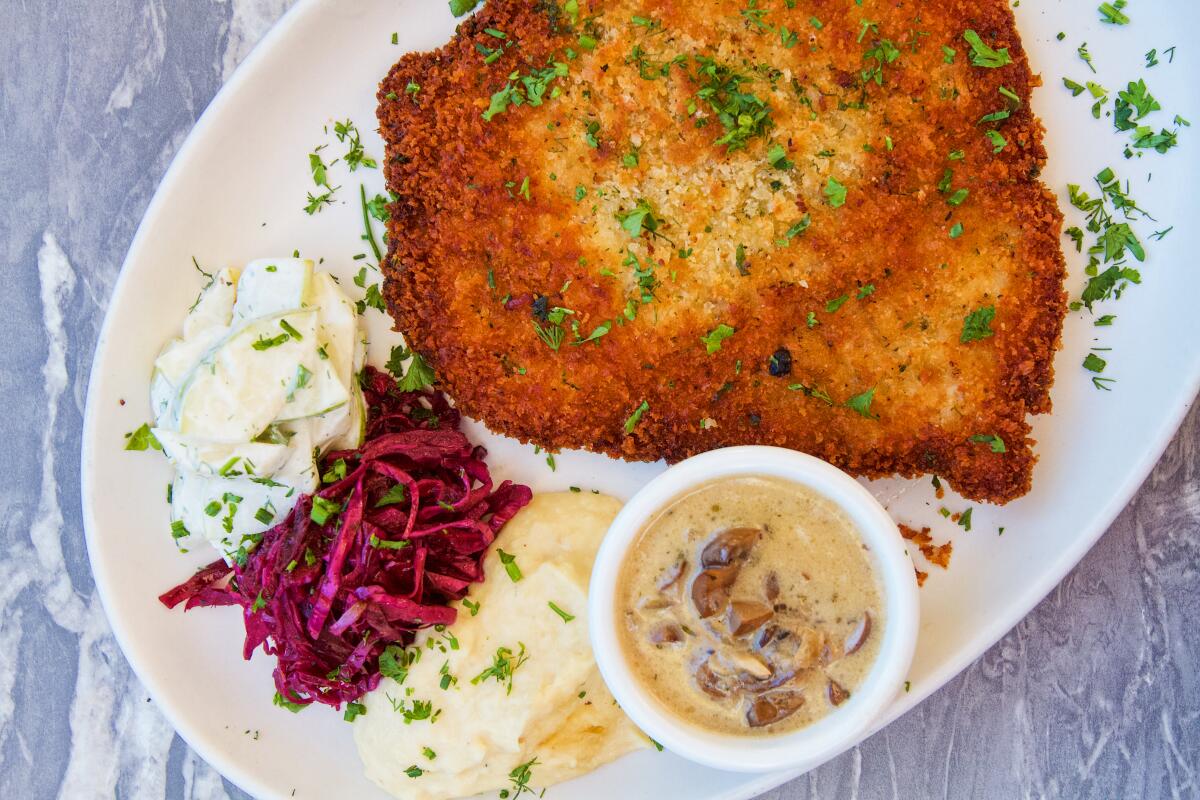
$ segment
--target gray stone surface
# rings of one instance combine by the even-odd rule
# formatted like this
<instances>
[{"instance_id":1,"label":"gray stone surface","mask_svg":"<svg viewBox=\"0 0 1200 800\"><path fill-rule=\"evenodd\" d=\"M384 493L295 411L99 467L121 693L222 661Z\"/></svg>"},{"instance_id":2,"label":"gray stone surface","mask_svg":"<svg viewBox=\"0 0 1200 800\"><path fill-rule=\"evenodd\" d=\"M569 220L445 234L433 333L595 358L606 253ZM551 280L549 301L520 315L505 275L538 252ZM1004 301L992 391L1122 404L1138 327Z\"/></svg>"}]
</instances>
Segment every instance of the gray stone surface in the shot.
<instances>
[{"instance_id":1,"label":"gray stone surface","mask_svg":"<svg viewBox=\"0 0 1200 800\"><path fill-rule=\"evenodd\" d=\"M189 751L149 701L116 647L97 601L82 539L78 463L84 396L91 356L111 287L139 219L172 156L211 96L290 0L0 0L0 181L6 206L0 218L4 311L0 316L0 425L10 466L0 497L0 798L220 798L245 796ZM1098 546L1032 614L976 663L920 707L848 754L767 795L774 800L809 798L1026 797L1162 798L1200 796L1200 634L1192 624L1200 615L1200 411L1194 409L1152 476Z\"/></svg>"}]
</instances>

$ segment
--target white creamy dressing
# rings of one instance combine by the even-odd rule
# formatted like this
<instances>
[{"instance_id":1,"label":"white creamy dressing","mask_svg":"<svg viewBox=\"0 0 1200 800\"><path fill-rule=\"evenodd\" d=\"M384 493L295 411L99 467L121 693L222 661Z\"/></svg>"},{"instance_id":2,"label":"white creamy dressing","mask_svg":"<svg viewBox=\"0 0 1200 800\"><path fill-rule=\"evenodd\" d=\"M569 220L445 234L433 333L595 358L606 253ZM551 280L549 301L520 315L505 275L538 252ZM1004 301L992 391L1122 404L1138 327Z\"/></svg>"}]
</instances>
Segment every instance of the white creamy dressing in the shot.
<instances>
[{"instance_id":1,"label":"white creamy dressing","mask_svg":"<svg viewBox=\"0 0 1200 800\"><path fill-rule=\"evenodd\" d=\"M255 260L242 269L226 268L217 273L184 319L182 336L168 342L156 360L151 381L151 403L155 421L153 432L176 471L171 487L172 532L181 548L189 549L204 540L211 543L228 559L233 558L246 539L274 526L288 514L298 498L319 486L317 457L328 450L357 448L362 442L366 408L356 376L363 366L367 345L354 305L329 273L314 273L312 260L283 258Z\"/></svg>"}]
</instances>

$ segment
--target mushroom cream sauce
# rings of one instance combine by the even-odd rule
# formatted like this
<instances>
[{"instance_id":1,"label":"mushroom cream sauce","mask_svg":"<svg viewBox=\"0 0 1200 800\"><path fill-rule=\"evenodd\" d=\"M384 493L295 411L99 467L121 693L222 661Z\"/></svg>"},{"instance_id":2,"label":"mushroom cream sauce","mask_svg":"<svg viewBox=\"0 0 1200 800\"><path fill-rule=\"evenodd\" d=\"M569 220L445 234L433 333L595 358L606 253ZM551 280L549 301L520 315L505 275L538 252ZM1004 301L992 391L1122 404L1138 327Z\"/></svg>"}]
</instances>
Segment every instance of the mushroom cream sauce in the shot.
<instances>
[{"instance_id":1,"label":"mushroom cream sauce","mask_svg":"<svg viewBox=\"0 0 1200 800\"><path fill-rule=\"evenodd\" d=\"M802 484L772 477L742 476L712 481L676 498L645 526L622 564L617 599L618 633L625 655L639 681L669 710L698 727L719 733L749 735L779 734L804 727L829 714L855 691L875 661L884 624L880 588L871 555L848 516L832 501Z\"/></svg>"}]
</instances>

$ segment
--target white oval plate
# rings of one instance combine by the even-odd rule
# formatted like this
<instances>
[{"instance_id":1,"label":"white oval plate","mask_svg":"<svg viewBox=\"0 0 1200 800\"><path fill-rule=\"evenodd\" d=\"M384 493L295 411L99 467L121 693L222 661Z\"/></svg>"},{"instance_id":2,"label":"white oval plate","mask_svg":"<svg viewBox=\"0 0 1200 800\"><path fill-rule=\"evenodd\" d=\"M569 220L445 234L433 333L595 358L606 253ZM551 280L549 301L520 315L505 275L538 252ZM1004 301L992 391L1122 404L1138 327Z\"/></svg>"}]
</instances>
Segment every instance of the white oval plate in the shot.
<instances>
[{"instance_id":1,"label":"white oval plate","mask_svg":"<svg viewBox=\"0 0 1200 800\"><path fill-rule=\"evenodd\" d=\"M319 143L340 156L331 123L349 117L360 125L368 153L381 158L383 145L374 132L375 84L403 51L440 46L454 28L444 0L302 0L274 27L205 112L162 182L137 233L112 298L91 373L82 458L83 500L88 546L98 588L118 639L135 671L184 738L209 762L245 790L263 797L382 797L361 773L349 726L324 707L294 715L272 706L271 661L260 655L247 664L241 658L242 624L233 608L168 613L155 597L188 575L208 554L178 555L170 538L163 495L169 472L158 454L123 452L123 435L148 419L147 383L152 360L203 283L190 258L210 268L296 250L324 261L349 286L364 251L357 193L360 179L371 193L383 189L379 171L336 172L339 202L310 219L301 210L311 185L306 156ZM1166 52L1181 31L1200 28L1200 5L1182 0L1128 8L1134 24L1117 28L1099 23L1095 0L1024 4L1015 10L1030 60L1048 84L1032 101L1048 128L1046 182L1063 196L1069 224L1080 221L1064 200L1067 182L1091 185L1091 176L1109 164L1131 182L1132 195L1160 221L1141 233L1176 225L1162 242L1150 242L1144 281L1102 311L1120 316L1112 328L1097 328L1078 314L1068 317L1053 396L1055 412L1034 422L1040 458L1032 494L1001 509L976 507L969 534L938 516L939 505L960 511L969 505L953 497L935 501L929 481L877 481L868 485L900 522L933 526L939 539L955 533L952 569L933 571L922 592L922 632L911 674L911 688L878 723L891 721L950 679L1022 618L1088 550L1139 486L1176 429L1200 382L1200 318L1184 271L1197 251L1195 178L1200 175L1196 128L1182 130L1176 150L1127 161L1109 120L1093 121L1086 97L1071 99L1060 78L1093 79L1075 51L1086 40L1103 84L1113 91L1142 75L1164 107L1158 123L1166 127L1175 113L1200 124L1200 87L1195 47L1182 47L1168 64ZM559 800L610 798L613 784L636 789L636 796L696 800L748 798L795 775L738 776L697 767L667 753L643 752L552 791ZM548 491L578 485L625 497L662 468L579 453L561 454L552 473L541 455L472 424L468 433L488 446L495 473ZM1089 347L1108 347L1112 392L1095 391L1079 365ZM373 312L373 361L380 363L395 340L382 316ZM1076 296L1082 286L1082 258L1069 251L1069 290ZM1147 71L1142 53L1158 48L1160 64Z\"/></svg>"}]
</instances>

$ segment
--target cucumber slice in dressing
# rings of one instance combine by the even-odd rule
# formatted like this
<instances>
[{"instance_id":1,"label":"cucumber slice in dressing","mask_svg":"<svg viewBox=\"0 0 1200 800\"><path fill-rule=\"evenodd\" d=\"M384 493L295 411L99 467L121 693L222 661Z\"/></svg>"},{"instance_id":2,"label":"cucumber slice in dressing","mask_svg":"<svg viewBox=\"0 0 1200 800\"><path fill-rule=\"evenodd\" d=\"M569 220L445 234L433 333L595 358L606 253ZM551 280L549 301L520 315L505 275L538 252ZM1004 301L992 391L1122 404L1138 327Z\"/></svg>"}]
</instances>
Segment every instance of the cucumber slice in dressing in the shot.
<instances>
[{"instance_id":1,"label":"cucumber slice in dressing","mask_svg":"<svg viewBox=\"0 0 1200 800\"><path fill-rule=\"evenodd\" d=\"M243 270L237 283L237 299L233 309L233 325L262 317L274 316L307 307L313 278L313 261L305 259L284 258L280 259L262 259L251 262Z\"/></svg>"},{"instance_id":2,"label":"cucumber slice in dressing","mask_svg":"<svg viewBox=\"0 0 1200 800\"><path fill-rule=\"evenodd\" d=\"M316 361L316 314L310 310L252 321L233 333L196 367L182 390L179 406L179 432L192 438L217 443L233 444L252 441L272 422L277 419L295 390L300 366Z\"/></svg>"}]
</instances>

